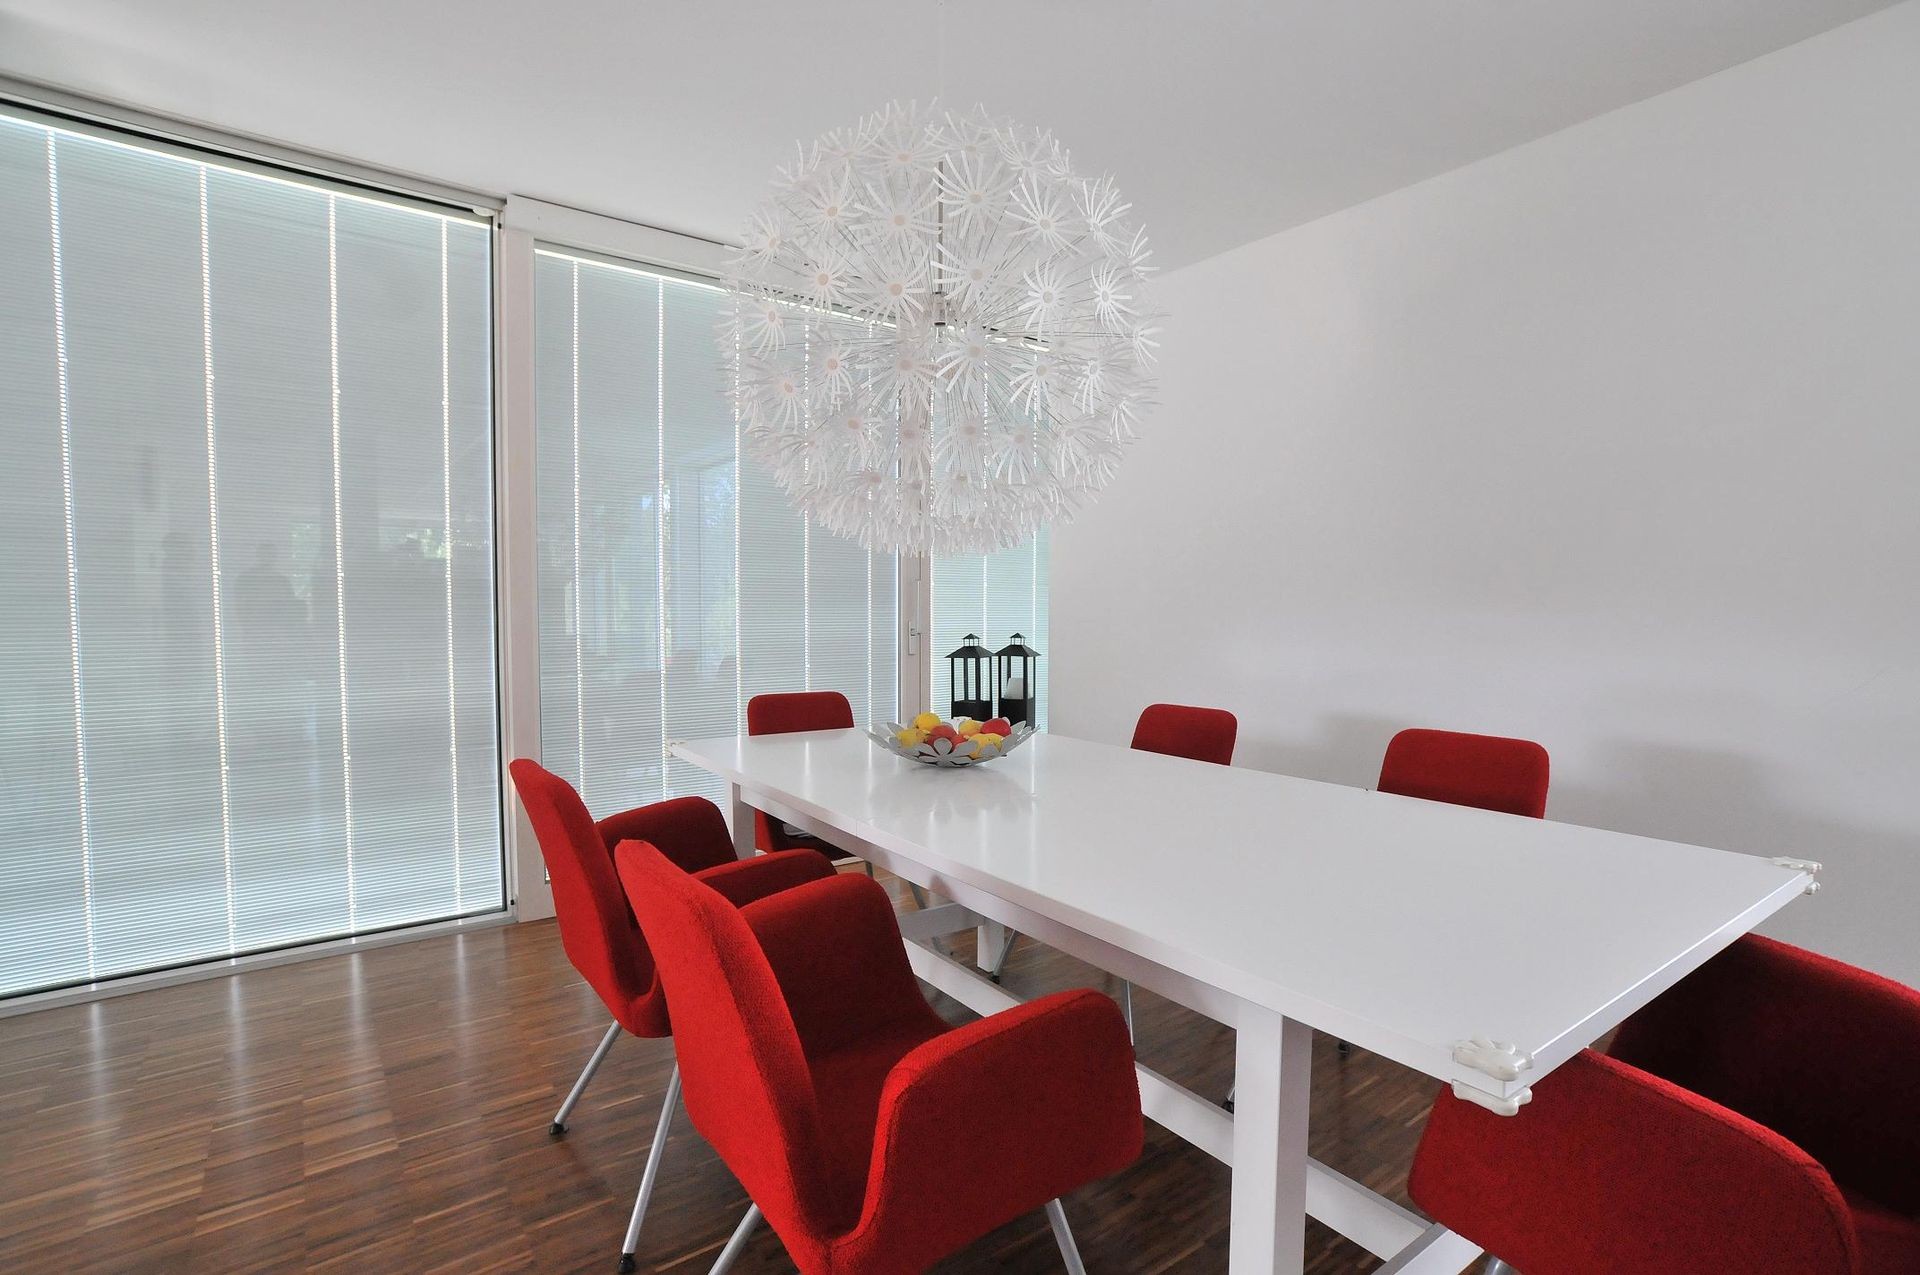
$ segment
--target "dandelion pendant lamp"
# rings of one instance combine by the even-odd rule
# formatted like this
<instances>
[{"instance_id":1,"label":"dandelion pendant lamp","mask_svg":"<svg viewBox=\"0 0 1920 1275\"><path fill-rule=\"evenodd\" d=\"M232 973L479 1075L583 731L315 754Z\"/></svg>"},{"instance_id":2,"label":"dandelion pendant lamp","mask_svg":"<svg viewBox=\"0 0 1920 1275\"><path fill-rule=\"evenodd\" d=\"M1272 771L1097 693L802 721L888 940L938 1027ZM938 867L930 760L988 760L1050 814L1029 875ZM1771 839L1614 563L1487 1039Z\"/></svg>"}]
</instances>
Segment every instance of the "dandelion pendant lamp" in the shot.
<instances>
[{"instance_id":1,"label":"dandelion pendant lamp","mask_svg":"<svg viewBox=\"0 0 1920 1275\"><path fill-rule=\"evenodd\" d=\"M778 173L729 269L731 302L719 333L745 442L799 509L821 525L879 551L924 554L989 551L1024 542L1042 526L1065 520L1108 483L1150 400L1157 331L1141 296L1150 252L1111 179L1078 177L1053 137L985 114L897 105L816 141Z\"/></svg>"}]
</instances>

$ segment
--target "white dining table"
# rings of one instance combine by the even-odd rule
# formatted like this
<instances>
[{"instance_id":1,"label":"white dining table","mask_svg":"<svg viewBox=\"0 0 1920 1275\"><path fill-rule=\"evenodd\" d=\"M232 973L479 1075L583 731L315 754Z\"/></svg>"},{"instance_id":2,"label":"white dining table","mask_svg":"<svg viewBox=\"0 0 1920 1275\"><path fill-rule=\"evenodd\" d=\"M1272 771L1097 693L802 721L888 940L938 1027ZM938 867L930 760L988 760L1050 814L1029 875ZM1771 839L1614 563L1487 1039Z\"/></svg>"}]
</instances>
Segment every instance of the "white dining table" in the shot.
<instances>
[{"instance_id":1,"label":"white dining table","mask_svg":"<svg viewBox=\"0 0 1920 1275\"><path fill-rule=\"evenodd\" d=\"M1312 1215L1386 1261L1383 1273L1461 1271L1479 1248L1308 1157L1311 1034L1316 1028L1450 1084L1458 1095L1523 1121L1530 1087L1730 943L1816 885L1817 863L1757 857L1187 760L1045 733L993 763L953 769L920 765L880 750L858 729L673 742L672 754L727 781L737 851L751 855L755 807L952 902L901 916L910 961L922 980L985 1014L1019 1003L1011 993L941 951L933 940L962 929L1015 930L1236 1029L1234 1111L1143 1066L1138 1070L1146 1115L1232 1167L1229 1269L1236 1275L1302 1270L1305 1216Z\"/></svg>"}]
</instances>

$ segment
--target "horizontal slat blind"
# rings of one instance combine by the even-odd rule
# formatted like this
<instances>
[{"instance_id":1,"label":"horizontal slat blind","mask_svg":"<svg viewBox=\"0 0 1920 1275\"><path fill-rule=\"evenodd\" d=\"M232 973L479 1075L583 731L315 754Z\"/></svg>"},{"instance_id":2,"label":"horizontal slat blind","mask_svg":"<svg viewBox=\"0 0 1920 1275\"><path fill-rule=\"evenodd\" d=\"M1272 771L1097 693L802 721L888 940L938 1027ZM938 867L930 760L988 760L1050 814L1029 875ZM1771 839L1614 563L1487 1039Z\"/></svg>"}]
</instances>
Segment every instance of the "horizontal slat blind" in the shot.
<instances>
[{"instance_id":1,"label":"horizontal slat blind","mask_svg":"<svg viewBox=\"0 0 1920 1275\"><path fill-rule=\"evenodd\" d=\"M861 723L893 716L897 694L897 570L893 559L811 530L755 462L744 458L714 339L722 295L711 286L543 248L536 257L535 308L541 736L545 764L576 783L597 815L680 794L721 795L712 776L666 757L667 741L742 731L745 700L758 692L834 688L847 694Z\"/></svg>"},{"instance_id":2,"label":"horizontal slat blind","mask_svg":"<svg viewBox=\"0 0 1920 1275\"><path fill-rule=\"evenodd\" d=\"M0 114L0 427L9 462L0 468L0 592L9 704L0 733L0 805L11 818L0 851L0 994L13 994L503 906L492 631L490 241L483 224Z\"/></svg>"}]
</instances>

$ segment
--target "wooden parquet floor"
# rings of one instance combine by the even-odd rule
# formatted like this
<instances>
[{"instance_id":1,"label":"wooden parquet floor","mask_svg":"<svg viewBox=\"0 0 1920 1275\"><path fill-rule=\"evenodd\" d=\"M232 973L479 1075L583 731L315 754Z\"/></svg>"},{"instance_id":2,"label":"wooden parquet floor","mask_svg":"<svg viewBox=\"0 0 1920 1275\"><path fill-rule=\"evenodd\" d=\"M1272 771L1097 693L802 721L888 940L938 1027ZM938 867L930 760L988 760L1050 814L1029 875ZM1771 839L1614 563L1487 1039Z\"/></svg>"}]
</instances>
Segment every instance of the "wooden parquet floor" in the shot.
<instances>
[{"instance_id":1,"label":"wooden parquet floor","mask_svg":"<svg viewBox=\"0 0 1920 1275\"><path fill-rule=\"evenodd\" d=\"M672 1061L670 1042L621 1039L559 1140L546 1132L551 1117L609 1019L566 962L552 921L435 938L0 1020L0 1271L15 1273L107 1271L611 1272ZM1129 1170L1065 1201L1089 1269L1099 1274L1225 1270L1229 1172L1151 1123L1144 1157ZM1325 1039L1316 1042L1312 1142L1321 1160L1404 1202L1404 1177L1434 1085L1362 1051L1345 1058ZM641 1271L704 1272L747 1204L739 1186L683 1118L676 1125L639 1255ZM1145 993L1136 994L1142 1060L1204 1093L1224 1093L1231 1073L1231 1031ZM1057 1273L1061 1266L1039 1212L997 1231L938 1267L943 1272ZM1027 996L1074 985L1119 989L1109 977L1023 939L1008 966L1007 986ZM1309 1271L1316 1275L1370 1271L1380 1264L1354 1245L1309 1221ZM763 1227L736 1272L792 1271L778 1239ZM969 1015L954 1002L936 1001L955 1022Z\"/></svg>"}]
</instances>

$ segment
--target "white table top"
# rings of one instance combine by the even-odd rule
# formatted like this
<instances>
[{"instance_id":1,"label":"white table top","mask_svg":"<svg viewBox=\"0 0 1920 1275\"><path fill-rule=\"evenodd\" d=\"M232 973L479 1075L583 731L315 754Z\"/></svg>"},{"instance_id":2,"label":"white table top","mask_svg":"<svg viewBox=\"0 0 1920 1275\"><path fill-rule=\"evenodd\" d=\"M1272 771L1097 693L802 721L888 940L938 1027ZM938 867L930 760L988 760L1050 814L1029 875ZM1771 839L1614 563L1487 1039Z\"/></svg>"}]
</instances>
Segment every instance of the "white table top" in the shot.
<instances>
[{"instance_id":1,"label":"white table top","mask_svg":"<svg viewBox=\"0 0 1920 1275\"><path fill-rule=\"evenodd\" d=\"M1009 757L967 769L927 768L884 753L856 730L676 742L675 755L864 840L1215 987L1440 1077L1503 1093L1544 1075L1721 948L1804 892L1808 876L1767 859L1151 754L1055 735L1040 735ZM1523 1081L1501 1085L1452 1061L1453 1044L1476 1036L1513 1044L1536 1057Z\"/></svg>"}]
</instances>

